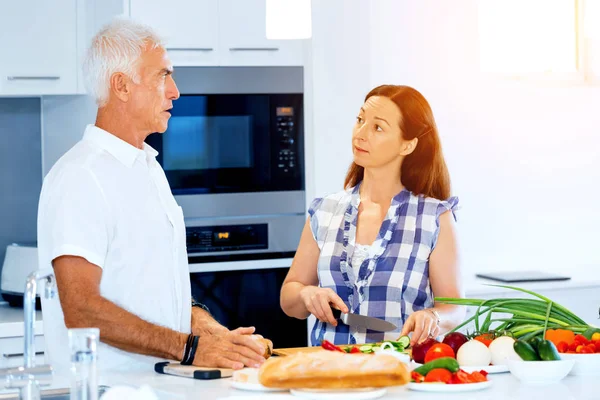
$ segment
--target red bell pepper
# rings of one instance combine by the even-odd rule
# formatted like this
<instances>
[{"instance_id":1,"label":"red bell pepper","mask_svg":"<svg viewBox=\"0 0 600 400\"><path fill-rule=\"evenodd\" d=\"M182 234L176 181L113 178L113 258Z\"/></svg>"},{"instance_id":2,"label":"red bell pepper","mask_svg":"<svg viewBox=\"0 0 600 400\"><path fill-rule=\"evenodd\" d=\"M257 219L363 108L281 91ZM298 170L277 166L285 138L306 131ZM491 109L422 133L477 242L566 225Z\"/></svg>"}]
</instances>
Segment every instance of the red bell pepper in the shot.
<instances>
[{"instance_id":1,"label":"red bell pepper","mask_svg":"<svg viewBox=\"0 0 600 400\"><path fill-rule=\"evenodd\" d=\"M557 348L558 352L561 353L565 353L569 350L569 346L567 342L562 341L558 343Z\"/></svg>"},{"instance_id":2,"label":"red bell pepper","mask_svg":"<svg viewBox=\"0 0 600 400\"><path fill-rule=\"evenodd\" d=\"M425 378L424 376L416 372L412 371L411 374L411 380L417 383L421 383L424 382Z\"/></svg>"},{"instance_id":3,"label":"red bell pepper","mask_svg":"<svg viewBox=\"0 0 600 400\"><path fill-rule=\"evenodd\" d=\"M334 351L338 351L340 352L345 353L345 351L339 347L330 342L326 340L323 340L321 344L322 347L327 350Z\"/></svg>"},{"instance_id":4,"label":"red bell pepper","mask_svg":"<svg viewBox=\"0 0 600 400\"><path fill-rule=\"evenodd\" d=\"M584 336L580 334L578 334L577 336L576 334L574 341L579 344L583 345L587 345L589 343L588 339Z\"/></svg>"},{"instance_id":5,"label":"red bell pepper","mask_svg":"<svg viewBox=\"0 0 600 400\"><path fill-rule=\"evenodd\" d=\"M361 354L361 352L358 346L353 346L350 352L352 354L357 353Z\"/></svg>"}]
</instances>

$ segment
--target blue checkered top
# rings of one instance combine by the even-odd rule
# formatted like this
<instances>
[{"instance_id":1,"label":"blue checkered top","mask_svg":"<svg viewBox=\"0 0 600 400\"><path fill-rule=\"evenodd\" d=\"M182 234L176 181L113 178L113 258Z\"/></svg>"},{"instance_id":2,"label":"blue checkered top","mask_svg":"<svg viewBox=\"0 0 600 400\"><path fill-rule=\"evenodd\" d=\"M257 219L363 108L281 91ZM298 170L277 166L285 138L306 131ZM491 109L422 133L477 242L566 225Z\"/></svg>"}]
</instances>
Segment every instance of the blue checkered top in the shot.
<instances>
[{"instance_id":1,"label":"blue checkered top","mask_svg":"<svg viewBox=\"0 0 600 400\"><path fill-rule=\"evenodd\" d=\"M355 242L358 212L360 202L359 185L353 188L313 200L309 208L310 223L313 236L320 250L318 265L319 286L332 289L342 298L351 312L384 319L397 325L397 330L385 333L353 328L341 323L336 327L317 320L313 326L310 339L312 345L319 345L323 339L338 344L370 343L385 340L398 339L403 323L412 312L433 306L433 296L429 279L429 257L435 246L439 231L439 216L450 209L456 219L458 197L452 197L445 201L414 194L404 189L393 198L377 237L355 276L351 263Z\"/></svg>"}]
</instances>

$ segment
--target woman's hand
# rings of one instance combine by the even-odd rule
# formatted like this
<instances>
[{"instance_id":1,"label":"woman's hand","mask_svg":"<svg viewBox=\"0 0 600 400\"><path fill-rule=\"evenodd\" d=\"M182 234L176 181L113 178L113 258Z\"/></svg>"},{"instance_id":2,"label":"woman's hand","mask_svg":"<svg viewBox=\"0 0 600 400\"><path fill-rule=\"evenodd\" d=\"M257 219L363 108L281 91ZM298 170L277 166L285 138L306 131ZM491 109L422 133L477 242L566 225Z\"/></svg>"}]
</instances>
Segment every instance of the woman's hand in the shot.
<instances>
[{"instance_id":1,"label":"woman's hand","mask_svg":"<svg viewBox=\"0 0 600 400\"><path fill-rule=\"evenodd\" d=\"M337 327L337 321L334 317L331 308L332 306L337 309L345 313L348 313L348 308L343 301L332 289L326 288L322 288L315 286L305 286L300 292L300 296L308 312L314 315L319 320Z\"/></svg>"},{"instance_id":2,"label":"woman's hand","mask_svg":"<svg viewBox=\"0 0 600 400\"><path fill-rule=\"evenodd\" d=\"M401 336L408 335L408 333L413 332L410 345L412 346L422 342L428 338L436 338L440 333L439 321L438 317L434 311L430 309L426 309L415 312L409 316L404 325L402 331Z\"/></svg>"}]
</instances>

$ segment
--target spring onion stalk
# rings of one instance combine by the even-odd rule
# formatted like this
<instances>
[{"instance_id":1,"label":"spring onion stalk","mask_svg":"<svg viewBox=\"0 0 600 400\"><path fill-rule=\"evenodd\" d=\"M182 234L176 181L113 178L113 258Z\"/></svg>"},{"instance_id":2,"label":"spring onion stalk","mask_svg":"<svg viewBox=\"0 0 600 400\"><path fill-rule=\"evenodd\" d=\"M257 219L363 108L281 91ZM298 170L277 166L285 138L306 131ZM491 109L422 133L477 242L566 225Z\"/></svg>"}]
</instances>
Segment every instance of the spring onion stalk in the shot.
<instances>
[{"instance_id":1,"label":"spring onion stalk","mask_svg":"<svg viewBox=\"0 0 600 400\"><path fill-rule=\"evenodd\" d=\"M451 331L457 331L474 321L476 333L484 333L489 331L495 323L496 325L493 331L501 331L511 335L516 338L528 339L540 335L545 338L546 329L569 329L576 333L582 333L590 326L571 311L546 297L532 291L516 287L504 285L489 285L518 291L529 295L534 298L465 299L459 298L436 297L435 302L437 303L476 307L474 315L466 320ZM480 326L480 319L484 316L483 322Z\"/></svg>"}]
</instances>

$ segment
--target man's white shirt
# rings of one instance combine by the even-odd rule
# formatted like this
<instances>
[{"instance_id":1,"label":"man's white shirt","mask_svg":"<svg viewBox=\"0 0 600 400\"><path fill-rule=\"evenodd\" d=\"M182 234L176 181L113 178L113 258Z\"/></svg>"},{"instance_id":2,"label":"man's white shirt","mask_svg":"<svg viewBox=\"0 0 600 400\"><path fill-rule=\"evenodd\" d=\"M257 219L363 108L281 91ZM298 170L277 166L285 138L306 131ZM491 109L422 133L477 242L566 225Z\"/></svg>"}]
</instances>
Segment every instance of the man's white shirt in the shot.
<instances>
[{"instance_id":1,"label":"man's white shirt","mask_svg":"<svg viewBox=\"0 0 600 400\"><path fill-rule=\"evenodd\" d=\"M103 269L99 292L102 296L147 321L189 334L191 323L191 292L187 257L185 228L182 210L175 201L163 170L156 160L157 152L145 143L142 150L95 126L87 125L83 138L58 161L44 179L38 211L38 248L40 269L52 269L52 260L65 255L81 257ZM50 300L42 299L42 307L47 359L57 371L65 371L71 365L66 327L59 297ZM102 343L98 347L98 370L141 367L147 368L159 359L123 351Z\"/></svg>"}]
</instances>

